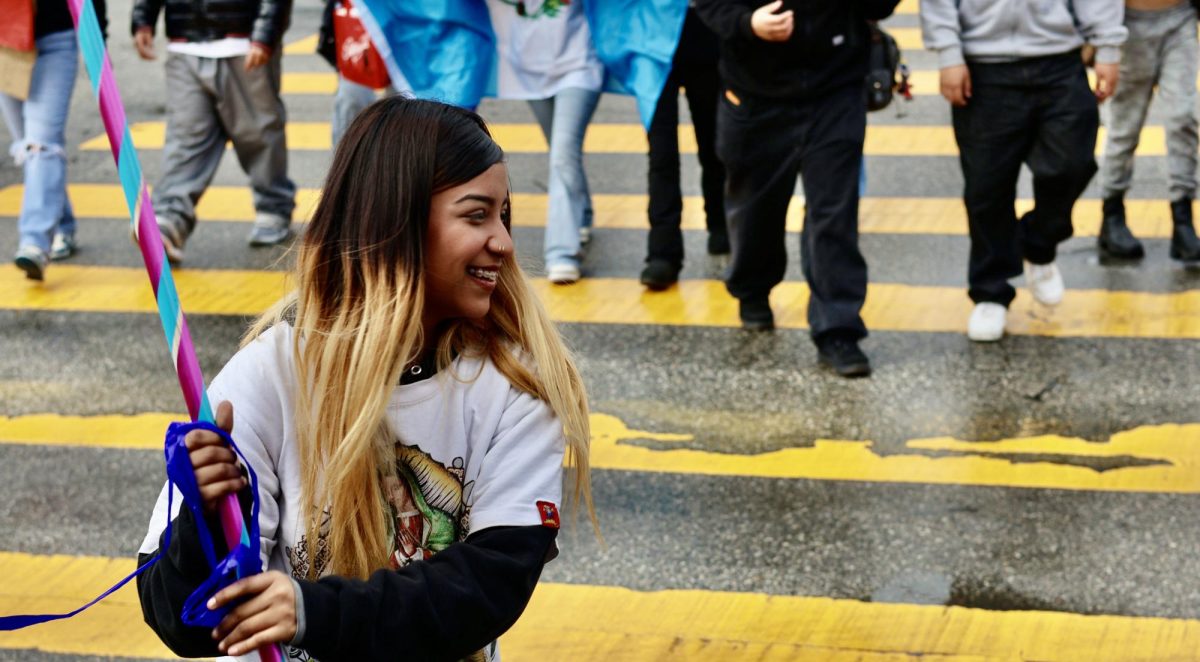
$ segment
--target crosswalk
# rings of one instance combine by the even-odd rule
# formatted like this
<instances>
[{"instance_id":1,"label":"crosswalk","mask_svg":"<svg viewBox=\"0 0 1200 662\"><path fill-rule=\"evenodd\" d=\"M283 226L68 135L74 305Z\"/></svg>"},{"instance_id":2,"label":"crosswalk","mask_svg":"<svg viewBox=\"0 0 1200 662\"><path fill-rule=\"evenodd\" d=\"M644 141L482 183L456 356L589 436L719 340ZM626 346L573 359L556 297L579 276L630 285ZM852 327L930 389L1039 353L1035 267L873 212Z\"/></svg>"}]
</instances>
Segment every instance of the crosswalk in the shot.
<instances>
[{"instance_id":1,"label":"crosswalk","mask_svg":"<svg viewBox=\"0 0 1200 662\"><path fill-rule=\"evenodd\" d=\"M772 338L746 337L719 276L721 262L691 253L684 281L664 293L648 293L637 281L646 224L644 190L615 190L592 172L597 235L586 264L599 272L567 288L536 278L547 200L536 174L518 174L512 165L518 248L550 313L576 349L592 392L593 467L608 548L570 530L522 620L501 640L505 660L1200 660L1200 623L1190 557L1196 529L1171 515L1144 525L1156 536L1130 534L1128 557L1105 557L1086 540L1071 558L1043 546L1109 534L1106 512L1185 511L1200 499L1200 422L1179 401L1155 402L1156 394L1192 387L1186 366L1200 337L1200 291L1187 272L1170 272L1170 285L1122 286L1140 271L1072 288L1053 313L1019 295L1010 314L1010 341L988 354L966 345L961 334L971 307L964 290L966 220L957 188L947 187L937 197L879 180L861 206L863 241L956 263L955 277L872 279L863 316L886 358L873 383L850 385L811 373L806 335L807 287L792 275L771 294L780 329ZM169 372L161 347L132 347L133 327L154 328L154 301L122 227L127 215L120 188L103 174L107 140L94 120L75 146L88 169L73 166L70 196L85 231L102 238L71 261L52 265L45 285L29 285L14 269L0 270L0 330L22 357L0 359L0 485L0 532L11 526L11 539L0 543L0 614L72 609L127 573L159 473L131 485L111 483L116 466L157 467L164 425L177 418L168 380L122 372L121 363ZM240 328L286 290L284 263L234 250L188 261L175 275L210 377L233 350ZM142 622L135 592L127 587L76 620L0 635L0 660L173 659ZM305 220L319 197L320 163L330 148L328 114L335 78L313 52L316 37L292 31L284 80L299 220ZM936 70L914 71L917 95L909 118L874 118L866 142L868 161L890 157L919 167L956 160L957 149L936 94ZM631 105L613 104L588 130L587 158L612 158L614 171L644 168L646 141ZM250 195L228 162L197 208L204 237L241 237L254 214ZM510 155L542 157L546 141L521 104L490 103L483 108L498 141ZM112 538L77 541L69 527L87 519L88 500L132 501L131 510L114 516ZM1171 236L1166 200L1137 199L1128 204L1133 232L1152 242ZM941 597L885 597L880 587L934 566L951 576ZM162 117L142 112L131 133L152 173L162 148ZM109 341L109 355L58 357L60 333L97 334ZM686 174L683 222L690 249L703 241L703 203ZM904 0L890 28L905 49L920 50L916 0ZM913 363L935 363L961 356L982 375L941 384ZM1091 238L1099 226L1099 202L1092 197L1076 207L1076 233ZM1143 162L1157 163L1165 153L1162 127L1148 126L1138 149ZM1179 580L1147 598L1111 575L1114 564L1145 582ZM12 178L0 190L0 219L19 214L23 187ZM38 474L49 458L71 463L84 485ZM1144 386L1098 382L1116 362ZM1014 383L1021 383L1020 412L993 406ZM789 250L804 219L799 196L788 211ZM1062 517L1057 532L1018 513L1023 508ZM1062 366L1059 351L1095 358L1085 369ZM78 394L78 407L55 409L55 388ZM681 152L694 156L695 139L687 125L680 127ZM162 389L144 396L119 392L143 381ZM1137 418L1120 413L1122 398L1148 410ZM31 366L84 364L56 376ZM1054 557L1026 570L1020 553ZM1055 397L1094 390L1095 404ZM1023 384L1028 365L1048 383ZM300 16L296 29L312 31L312 16ZM1012 557L1009 538L1027 540ZM72 498L46 497L58 488Z\"/></svg>"},{"instance_id":2,"label":"crosswalk","mask_svg":"<svg viewBox=\"0 0 1200 662\"><path fill-rule=\"evenodd\" d=\"M948 126L901 126L873 125L868 127L864 149L866 156L957 156L958 152L952 128ZM588 128L584 143L584 152L594 154L645 154L648 144L644 130L638 124L592 124ZM532 124L495 123L488 126L498 144L508 153L546 153L548 147L540 128ZM289 150L328 152L332 146L330 122L291 121L286 131ZM143 149L161 149L164 143L165 122L136 122L129 129L136 145ZM1142 132L1136 152L1138 156L1166 156L1166 138L1162 126L1149 126ZM697 150L694 134L687 125L679 128L679 145L681 154L695 154ZM108 136L102 134L82 143L81 150L109 152ZM1102 129L1097 140L1097 152L1103 149L1105 133Z\"/></svg>"}]
</instances>

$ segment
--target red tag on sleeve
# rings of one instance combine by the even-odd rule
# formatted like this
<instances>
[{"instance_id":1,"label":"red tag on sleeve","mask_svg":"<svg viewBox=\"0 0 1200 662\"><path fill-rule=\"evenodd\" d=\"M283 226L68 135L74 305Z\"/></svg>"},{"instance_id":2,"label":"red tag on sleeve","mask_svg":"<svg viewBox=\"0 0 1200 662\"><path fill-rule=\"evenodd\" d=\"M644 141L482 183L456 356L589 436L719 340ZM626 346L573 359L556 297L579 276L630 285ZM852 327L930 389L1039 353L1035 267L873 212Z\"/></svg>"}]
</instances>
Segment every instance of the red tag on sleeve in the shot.
<instances>
[{"instance_id":1,"label":"red tag on sleeve","mask_svg":"<svg viewBox=\"0 0 1200 662\"><path fill-rule=\"evenodd\" d=\"M546 501L537 501L536 504L544 527L556 529L560 528L560 520L557 508L554 503Z\"/></svg>"}]
</instances>

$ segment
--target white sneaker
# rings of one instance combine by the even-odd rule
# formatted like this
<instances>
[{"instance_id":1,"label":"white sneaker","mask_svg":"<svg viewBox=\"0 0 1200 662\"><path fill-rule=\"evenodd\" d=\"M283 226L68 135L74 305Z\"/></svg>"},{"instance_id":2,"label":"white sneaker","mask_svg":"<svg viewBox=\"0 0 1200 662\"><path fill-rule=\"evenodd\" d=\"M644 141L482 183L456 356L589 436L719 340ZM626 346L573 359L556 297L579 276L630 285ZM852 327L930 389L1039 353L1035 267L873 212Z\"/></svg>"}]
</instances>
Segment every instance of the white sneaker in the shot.
<instances>
[{"instance_id":1,"label":"white sneaker","mask_svg":"<svg viewBox=\"0 0 1200 662\"><path fill-rule=\"evenodd\" d=\"M994 342L1000 340L1004 334L1006 322L1007 310L1005 306L992 302L983 302L976 304L969 319L967 333L969 339L976 342Z\"/></svg>"},{"instance_id":2,"label":"white sneaker","mask_svg":"<svg viewBox=\"0 0 1200 662\"><path fill-rule=\"evenodd\" d=\"M585 245L589 244L592 238L592 228L586 226L579 229L579 238L581 245Z\"/></svg>"},{"instance_id":3,"label":"white sneaker","mask_svg":"<svg viewBox=\"0 0 1200 662\"><path fill-rule=\"evenodd\" d=\"M56 232L54 235L49 256L51 260L62 260L70 257L77 251L77 245L74 236Z\"/></svg>"},{"instance_id":4,"label":"white sneaker","mask_svg":"<svg viewBox=\"0 0 1200 662\"><path fill-rule=\"evenodd\" d=\"M547 268L547 278L551 283L563 285L577 282L581 277L581 272L577 265L569 263L562 263L552 265Z\"/></svg>"},{"instance_id":5,"label":"white sneaker","mask_svg":"<svg viewBox=\"0 0 1200 662\"><path fill-rule=\"evenodd\" d=\"M1062 301L1064 293L1064 286L1061 274L1054 262L1043 265L1036 265L1027 261L1023 264L1026 284L1035 300L1044 305L1049 306L1057 305Z\"/></svg>"}]
</instances>

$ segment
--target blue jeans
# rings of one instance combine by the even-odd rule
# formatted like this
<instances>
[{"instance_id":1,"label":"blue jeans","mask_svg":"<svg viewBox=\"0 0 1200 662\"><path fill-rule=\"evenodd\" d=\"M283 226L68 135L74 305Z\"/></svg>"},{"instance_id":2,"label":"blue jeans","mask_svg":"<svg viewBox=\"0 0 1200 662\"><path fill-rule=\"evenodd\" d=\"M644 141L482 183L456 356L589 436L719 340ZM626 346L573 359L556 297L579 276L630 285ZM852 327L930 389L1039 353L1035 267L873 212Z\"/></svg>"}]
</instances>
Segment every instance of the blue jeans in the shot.
<instances>
[{"instance_id":1,"label":"blue jeans","mask_svg":"<svg viewBox=\"0 0 1200 662\"><path fill-rule=\"evenodd\" d=\"M55 231L70 235L74 234L76 223L66 191L65 127L78 66L77 47L74 30L66 30L46 35L36 40L37 56L33 71L29 95L23 106L24 134L22 143L24 162L24 193L18 225L20 246L33 245L48 252Z\"/></svg>"},{"instance_id":2,"label":"blue jeans","mask_svg":"<svg viewBox=\"0 0 1200 662\"><path fill-rule=\"evenodd\" d=\"M335 148L339 142L342 135L359 113L378 98L376 90L349 80L339 75L335 96L332 123L332 140ZM395 89L388 85L384 94L389 96L395 94Z\"/></svg>"},{"instance_id":3,"label":"blue jeans","mask_svg":"<svg viewBox=\"0 0 1200 662\"><path fill-rule=\"evenodd\" d=\"M599 100L600 92L578 88L566 88L550 99L529 101L549 145L548 205L546 229L544 236L544 258L547 267L565 263L578 265L581 255L579 229L592 226L593 210L585 172L583 168L583 141L586 130Z\"/></svg>"}]
</instances>

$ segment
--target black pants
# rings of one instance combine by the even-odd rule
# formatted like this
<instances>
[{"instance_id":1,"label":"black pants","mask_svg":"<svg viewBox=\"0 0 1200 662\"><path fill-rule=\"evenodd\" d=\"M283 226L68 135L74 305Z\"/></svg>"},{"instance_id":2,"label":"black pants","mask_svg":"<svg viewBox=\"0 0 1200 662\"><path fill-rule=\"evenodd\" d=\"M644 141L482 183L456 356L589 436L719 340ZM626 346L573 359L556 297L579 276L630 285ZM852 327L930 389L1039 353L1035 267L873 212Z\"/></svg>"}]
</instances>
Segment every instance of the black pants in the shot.
<instances>
[{"instance_id":1,"label":"black pants","mask_svg":"<svg viewBox=\"0 0 1200 662\"><path fill-rule=\"evenodd\" d=\"M1071 208L1098 168L1094 156L1099 120L1098 108L1077 51L1063 55L1027 59L1011 63L970 64L973 95L965 108L953 108L953 123L965 181L964 197L971 239L968 279L971 300L1009 305L1016 293L1007 280L1022 273L1022 258L1038 265L1054 261L1058 244L1072 235ZM1022 162L1032 170L1035 207L1018 221L1015 211L1016 186Z\"/></svg>"},{"instance_id":2,"label":"black pants","mask_svg":"<svg viewBox=\"0 0 1200 662\"><path fill-rule=\"evenodd\" d=\"M718 114L718 154L727 168L726 208L731 234L732 260L726 282L730 294L740 299L765 299L774 286L782 281L786 269L785 218L798 173L801 177L807 202L806 223L800 238L803 270L810 289L808 319L814 339L829 333L843 333L860 338L868 333L860 315L867 288L867 265L858 247L858 187L866 121L865 102L861 85L850 85L816 99L800 101L754 97L733 90L721 99Z\"/></svg>"},{"instance_id":3,"label":"black pants","mask_svg":"<svg viewBox=\"0 0 1200 662\"><path fill-rule=\"evenodd\" d=\"M680 184L680 161L678 139L678 101L680 88L684 87L693 123L702 173L701 182L708 232L714 234L726 234L726 226L723 193L725 170L717 156L715 148L716 112L720 89L717 62L707 63L676 62L658 102L649 130L648 214L650 225L647 260L665 260L678 267L682 264L684 253L681 228L682 200Z\"/></svg>"}]
</instances>

